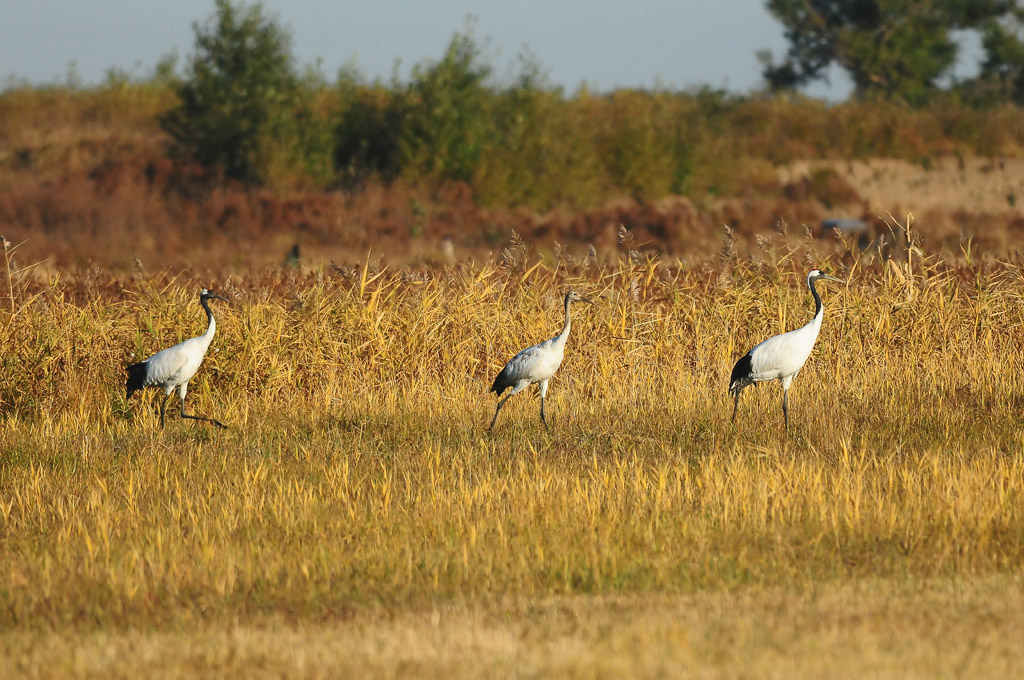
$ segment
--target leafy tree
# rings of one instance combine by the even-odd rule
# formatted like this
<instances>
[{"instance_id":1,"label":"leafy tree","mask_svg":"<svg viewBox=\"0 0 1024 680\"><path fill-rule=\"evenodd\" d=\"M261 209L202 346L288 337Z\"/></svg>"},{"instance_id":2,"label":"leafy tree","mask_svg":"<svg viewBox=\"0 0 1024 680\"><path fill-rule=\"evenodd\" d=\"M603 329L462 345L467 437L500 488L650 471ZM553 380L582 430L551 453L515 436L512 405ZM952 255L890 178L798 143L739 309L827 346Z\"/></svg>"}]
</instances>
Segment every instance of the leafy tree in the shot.
<instances>
[{"instance_id":1,"label":"leafy tree","mask_svg":"<svg viewBox=\"0 0 1024 680\"><path fill-rule=\"evenodd\" d=\"M216 0L216 14L203 25L194 24L196 51L187 65L186 77L177 88L180 104L162 119L162 125L172 138L174 152L190 157L206 167L220 166L227 177L250 183L266 181L276 161L294 154L300 144L295 113L295 101L301 101L299 79L294 70L290 35L265 14L261 5L234 5L228 0Z\"/></svg>"},{"instance_id":2,"label":"leafy tree","mask_svg":"<svg viewBox=\"0 0 1024 680\"><path fill-rule=\"evenodd\" d=\"M448 179L470 181L478 161L485 152L491 136L489 104L494 98L485 83L491 75L492 68L481 60L481 48L468 32L453 37L443 58L435 64L414 66L411 82L404 96L402 154L426 174L434 174Z\"/></svg>"},{"instance_id":3,"label":"leafy tree","mask_svg":"<svg viewBox=\"0 0 1024 680\"><path fill-rule=\"evenodd\" d=\"M770 54L762 53L759 58L765 63L764 75L770 86L776 89L793 88L825 77L829 65L836 63L850 74L859 95L875 94L916 103L923 102L955 65L958 49L953 31L978 27L1009 12L1014 4L1007 0L767 0L767 8L785 27L785 34L790 45L783 63L775 64Z\"/></svg>"},{"instance_id":4,"label":"leafy tree","mask_svg":"<svg viewBox=\"0 0 1024 680\"><path fill-rule=\"evenodd\" d=\"M1000 101L1012 101L1018 104L1024 104L1024 42L1021 38L1021 33L1024 26L1024 8L1014 9L1011 17L1000 20L991 20L986 23L983 32L982 43L986 53L978 78L967 86L976 93L983 92Z\"/></svg>"},{"instance_id":5,"label":"leafy tree","mask_svg":"<svg viewBox=\"0 0 1024 680\"><path fill-rule=\"evenodd\" d=\"M334 130L334 162L342 181L346 183L356 183L371 174L387 180L396 176L401 168L401 162L399 141L402 133L403 120L401 101L392 91L377 85L367 85L354 68L345 67L339 72L338 84L341 106L336 116L336 124Z\"/></svg>"}]
</instances>

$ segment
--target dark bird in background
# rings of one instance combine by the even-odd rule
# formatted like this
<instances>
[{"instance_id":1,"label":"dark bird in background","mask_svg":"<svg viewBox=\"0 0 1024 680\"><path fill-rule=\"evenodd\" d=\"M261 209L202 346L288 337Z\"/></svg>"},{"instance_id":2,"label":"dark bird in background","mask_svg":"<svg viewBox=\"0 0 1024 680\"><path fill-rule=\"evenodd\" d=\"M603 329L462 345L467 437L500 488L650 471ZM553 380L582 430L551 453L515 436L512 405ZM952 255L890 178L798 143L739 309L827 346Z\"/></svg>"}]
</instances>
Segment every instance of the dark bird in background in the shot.
<instances>
[{"instance_id":1,"label":"dark bird in background","mask_svg":"<svg viewBox=\"0 0 1024 680\"><path fill-rule=\"evenodd\" d=\"M300 265L300 245L296 242L292 246L287 253L282 265L285 268L293 268L298 269Z\"/></svg>"}]
</instances>

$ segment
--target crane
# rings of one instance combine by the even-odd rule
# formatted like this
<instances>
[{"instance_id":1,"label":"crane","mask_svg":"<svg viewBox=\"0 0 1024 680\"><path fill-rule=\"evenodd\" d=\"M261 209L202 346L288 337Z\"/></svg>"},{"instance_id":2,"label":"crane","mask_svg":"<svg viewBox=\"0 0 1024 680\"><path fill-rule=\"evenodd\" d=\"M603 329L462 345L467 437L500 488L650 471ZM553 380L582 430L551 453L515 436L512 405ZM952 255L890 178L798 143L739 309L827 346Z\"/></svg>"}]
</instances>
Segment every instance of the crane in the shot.
<instances>
[{"instance_id":1,"label":"crane","mask_svg":"<svg viewBox=\"0 0 1024 680\"><path fill-rule=\"evenodd\" d=\"M541 400L540 417L546 428L545 398L549 380L559 368L563 359L565 346L571 327L570 303L582 301L594 305L593 301L571 290L564 297L565 320L561 332L553 338L523 350L510 359L495 379L490 391L496 393L500 397L506 389L511 388L511 393L498 401L489 429L492 430L501 408L508 399L532 384L537 383Z\"/></svg>"},{"instance_id":2,"label":"crane","mask_svg":"<svg viewBox=\"0 0 1024 680\"><path fill-rule=\"evenodd\" d=\"M820 280L844 283L840 280L815 269L808 273L806 281L815 302L815 315L809 323L798 329L771 337L758 344L736 362L731 376L729 390L734 399L733 423L736 416L740 394L744 388L757 382L779 379L783 390L783 409L785 426L788 430L788 389L810 355L820 330L823 316L823 305L814 283Z\"/></svg>"},{"instance_id":3,"label":"crane","mask_svg":"<svg viewBox=\"0 0 1024 680\"><path fill-rule=\"evenodd\" d=\"M203 288L200 294L200 302L207 315L208 325L205 333L158 352L144 361L127 366L126 399L130 398L133 393L147 387L162 387L165 393L160 412L161 427L164 426L167 399L176 388L180 399L180 417L189 419L206 421L222 428L227 427L216 419L186 414L185 409L185 398L189 380L195 375L210 345L216 330L216 323L209 305L211 299L228 300L213 291Z\"/></svg>"}]
</instances>

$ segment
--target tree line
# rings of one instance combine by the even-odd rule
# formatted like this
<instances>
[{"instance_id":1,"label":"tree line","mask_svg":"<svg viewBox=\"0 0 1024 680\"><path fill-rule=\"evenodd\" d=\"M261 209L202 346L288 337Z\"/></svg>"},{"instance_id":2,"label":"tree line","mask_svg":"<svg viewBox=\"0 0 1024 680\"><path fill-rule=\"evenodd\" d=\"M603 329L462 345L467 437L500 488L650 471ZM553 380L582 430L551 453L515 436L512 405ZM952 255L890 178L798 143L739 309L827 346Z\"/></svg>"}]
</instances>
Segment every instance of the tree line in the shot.
<instances>
[{"instance_id":1,"label":"tree line","mask_svg":"<svg viewBox=\"0 0 1024 680\"><path fill-rule=\"evenodd\" d=\"M783 25L790 45L784 59L776 65L772 54L763 51L758 55L765 67L763 73L768 85L775 90L791 89L826 77L829 67L836 64L850 76L857 96L896 99L914 105L926 104L943 90L956 92L969 102L980 105L1001 101L1024 102L1024 43L1020 38L1024 11L1015 0L767 0L767 8ZM968 32L974 32L980 40L983 55L977 74L959 83L954 79L954 69L962 50L961 42Z\"/></svg>"},{"instance_id":2,"label":"tree line","mask_svg":"<svg viewBox=\"0 0 1024 680\"><path fill-rule=\"evenodd\" d=\"M333 86L315 71L300 71L291 52L291 36L260 6L217 0L214 16L195 26L195 48L182 74L171 79L178 103L163 115L160 123L172 140L171 153L221 170L227 178L254 185L277 185L298 177L322 187L354 186L368 178L466 182L482 202L520 203L537 207L591 202L616 190L642 198L667 194L725 193L739 185L757 185L758 167L741 167L742 160L757 155L772 164L799 157L888 155L914 158L949 152L995 154L1022 148L1019 126L1004 121L1016 118L1016 104L1024 100L1024 48L1016 30L1022 15L1014 3L995 0L768 0L768 8L784 25L791 46L781 62L761 53L767 91L745 97L707 88L687 92L622 90L599 96L582 89L570 97L546 83L542 67L530 55L520 56L518 72L499 82L471 30L455 34L441 58L414 66L409 82L368 82L352 69L343 69ZM783 93L825 76L832 63L848 71L857 89L851 102L836 107ZM953 83L948 76L958 56L957 30L979 30L986 55L979 74L969 82Z\"/></svg>"}]
</instances>

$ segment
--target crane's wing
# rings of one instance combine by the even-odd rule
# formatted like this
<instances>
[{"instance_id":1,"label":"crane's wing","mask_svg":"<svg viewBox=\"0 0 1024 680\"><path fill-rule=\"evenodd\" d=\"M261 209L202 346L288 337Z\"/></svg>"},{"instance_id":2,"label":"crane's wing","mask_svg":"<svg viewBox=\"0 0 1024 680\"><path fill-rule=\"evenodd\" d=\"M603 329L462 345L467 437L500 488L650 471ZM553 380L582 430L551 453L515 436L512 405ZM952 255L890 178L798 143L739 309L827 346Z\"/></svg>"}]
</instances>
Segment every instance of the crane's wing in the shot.
<instances>
[{"instance_id":1,"label":"crane's wing","mask_svg":"<svg viewBox=\"0 0 1024 680\"><path fill-rule=\"evenodd\" d=\"M523 380L538 382L549 379L557 370L561 363L563 357L564 345L556 342L556 337L523 350L517 354L509 361L496 378L491 390L499 395L506 389Z\"/></svg>"},{"instance_id":2,"label":"crane's wing","mask_svg":"<svg viewBox=\"0 0 1024 680\"><path fill-rule=\"evenodd\" d=\"M178 372L185 366L188 360L188 354L185 345L187 341L158 352L144 362L146 369L144 385L149 386L162 384L175 377Z\"/></svg>"},{"instance_id":3,"label":"crane's wing","mask_svg":"<svg viewBox=\"0 0 1024 680\"><path fill-rule=\"evenodd\" d=\"M760 343L751 350L751 377L757 381L771 380L798 372L809 356L817 334L811 332L807 326L795 330L771 337Z\"/></svg>"},{"instance_id":4,"label":"crane's wing","mask_svg":"<svg viewBox=\"0 0 1024 680\"><path fill-rule=\"evenodd\" d=\"M497 376L490 391L497 393L499 397L506 389L513 386L521 380L528 377L530 365L535 362L538 348L539 346L535 345L520 352L510 359Z\"/></svg>"}]
</instances>

